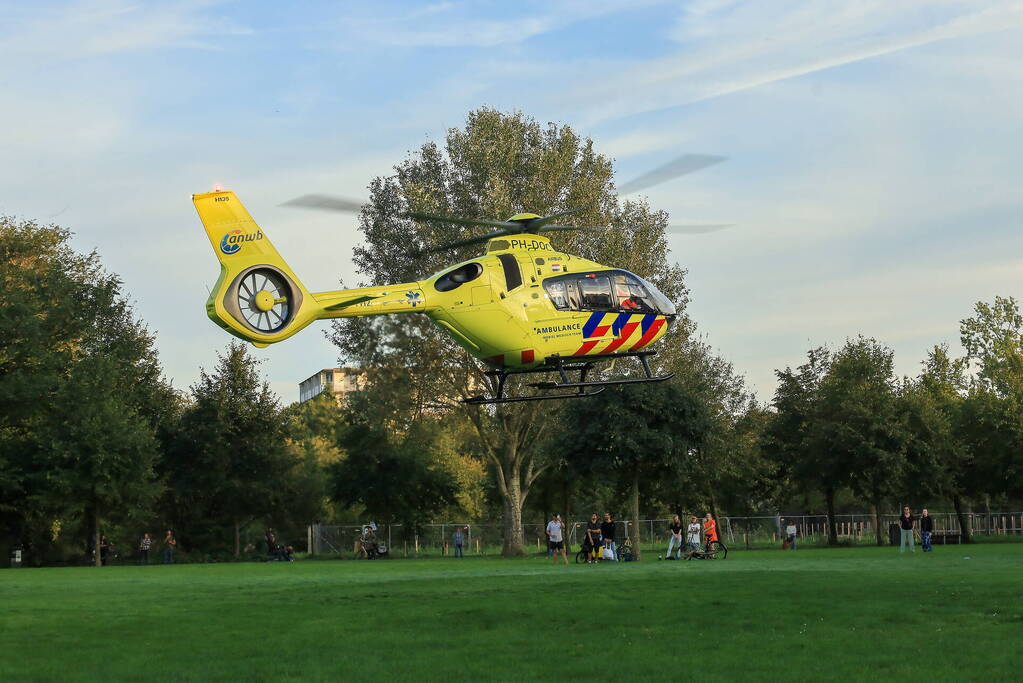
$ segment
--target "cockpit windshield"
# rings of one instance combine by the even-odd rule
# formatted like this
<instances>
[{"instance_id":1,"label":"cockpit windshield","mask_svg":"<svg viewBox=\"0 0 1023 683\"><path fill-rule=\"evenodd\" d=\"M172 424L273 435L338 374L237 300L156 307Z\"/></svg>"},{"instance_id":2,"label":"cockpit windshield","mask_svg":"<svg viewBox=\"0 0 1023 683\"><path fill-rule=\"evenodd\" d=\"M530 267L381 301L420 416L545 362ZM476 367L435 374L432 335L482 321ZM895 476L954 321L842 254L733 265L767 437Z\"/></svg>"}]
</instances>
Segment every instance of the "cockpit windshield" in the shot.
<instances>
[{"instance_id":1,"label":"cockpit windshield","mask_svg":"<svg viewBox=\"0 0 1023 683\"><path fill-rule=\"evenodd\" d=\"M585 273L576 273L548 278L543 283L549 298L557 310L650 313L669 315L677 314L674 305L650 283L627 271L621 270L610 270Z\"/></svg>"}]
</instances>

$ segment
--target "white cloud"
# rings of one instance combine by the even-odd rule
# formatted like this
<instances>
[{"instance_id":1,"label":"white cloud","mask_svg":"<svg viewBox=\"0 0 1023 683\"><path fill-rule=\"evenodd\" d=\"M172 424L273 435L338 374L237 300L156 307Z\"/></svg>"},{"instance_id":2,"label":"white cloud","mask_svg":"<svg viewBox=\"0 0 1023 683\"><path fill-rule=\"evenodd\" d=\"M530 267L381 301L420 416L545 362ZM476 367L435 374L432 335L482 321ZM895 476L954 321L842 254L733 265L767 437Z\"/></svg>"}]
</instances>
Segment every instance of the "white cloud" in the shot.
<instances>
[{"instance_id":1,"label":"white cloud","mask_svg":"<svg viewBox=\"0 0 1023 683\"><path fill-rule=\"evenodd\" d=\"M968 2L920 0L856 2L824 1L809 3L788 0L777 2L703 2L684 11L672 34L681 43L678 53L625 68L605 78L590 80L568 91L565 100L586 102L589 122L699 102L839 66L941 41L1023 28L1023 1L1009 0L983 5Z\"/></svg>"}]
</instances>

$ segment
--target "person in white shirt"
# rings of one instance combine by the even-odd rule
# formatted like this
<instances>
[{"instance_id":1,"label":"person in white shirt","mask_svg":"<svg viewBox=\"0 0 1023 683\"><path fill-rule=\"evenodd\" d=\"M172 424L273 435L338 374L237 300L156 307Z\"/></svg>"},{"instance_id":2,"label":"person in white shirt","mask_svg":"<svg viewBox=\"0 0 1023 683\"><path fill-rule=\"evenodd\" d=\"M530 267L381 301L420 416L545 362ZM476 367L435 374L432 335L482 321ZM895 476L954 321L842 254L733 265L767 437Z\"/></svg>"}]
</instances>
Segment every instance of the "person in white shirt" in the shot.
<instances>
[{"instance_id":1,"label":"person in white shirt","mask_svg":"<svg viewBox=\"0 0 1023 683\"><path fill-rule=\"evenodd\" d=\"M702 527L697 517L693 516L687 528L686 545L686 550L687 554L694 552L700 548Z\"/></svg>"},{"instance_id":2,"label":"person in white shirt","mask_svg":"<svg viewBox=\"0 0 1023 683\"><path fill-rule=\"evenodd\" d=\"M794 522L790 520L785 530L789 543L789 548L792 550L796 550L797 540L797 528Z\"/></svg>"},{"instance_id":3,"label":"person in white shirt","mask_svg":"<svg viewBox=\"0 0 1023 683\"><path fill-rule=\"evenodd\" d=\"M552 561L556 565L559 551L564 560L565 565L569 564L566 550L564 546L563 534L564 524L561 519L560 515L556 513L546 527L546 533L548 537L549 550L552 552Z\"/></svg>"}]
</instances>

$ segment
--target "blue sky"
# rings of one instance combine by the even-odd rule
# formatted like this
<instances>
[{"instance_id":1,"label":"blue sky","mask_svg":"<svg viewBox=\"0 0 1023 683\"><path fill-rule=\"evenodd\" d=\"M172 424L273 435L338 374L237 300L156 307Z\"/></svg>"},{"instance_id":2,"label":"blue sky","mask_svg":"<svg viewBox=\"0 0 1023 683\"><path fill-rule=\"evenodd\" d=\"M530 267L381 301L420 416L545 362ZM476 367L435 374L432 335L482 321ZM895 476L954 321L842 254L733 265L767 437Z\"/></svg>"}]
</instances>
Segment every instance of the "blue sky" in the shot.
<instances>
[{"instance_id":1,"label":"blue sky","mask_svg":"<svg viewBox=\"0 0 1023 683\"><path fill-rule=\"evenodd\" d=\"M674 256L690 271L691 313L708 342L736 364L764 400L772 396L775 368L801 362L807 348L864 333L895 347L899 372L914 374L929 345L946 341L958 349L958 323L978 300L1022 293L1020 160L1023 156L1023 2L919 0L845 2L572 0L565 2L128 2L97 1L0 4L0 213L57 222L74 229L78 248L97 248L109 268L122 276L139 312L156 334L163 364L178 388L186 388L229 338L205 317L204 300L218 270L188 197L220 183L235 190L305 282L318 290L356 281L349 255L358 238L354 218L281 209L280 202L310 191L362 196L367 185L427 139L439 140L472 109L486 104L572 125L616 159L620 182L684 152L723 154L729 161L649 191L650 201L678 222L735 223L727 232L670 238ZM336 351L316 328L257 353L274 387L286 401L297 399L297 382L336 361Z\"/></svg>"}]
</instances>

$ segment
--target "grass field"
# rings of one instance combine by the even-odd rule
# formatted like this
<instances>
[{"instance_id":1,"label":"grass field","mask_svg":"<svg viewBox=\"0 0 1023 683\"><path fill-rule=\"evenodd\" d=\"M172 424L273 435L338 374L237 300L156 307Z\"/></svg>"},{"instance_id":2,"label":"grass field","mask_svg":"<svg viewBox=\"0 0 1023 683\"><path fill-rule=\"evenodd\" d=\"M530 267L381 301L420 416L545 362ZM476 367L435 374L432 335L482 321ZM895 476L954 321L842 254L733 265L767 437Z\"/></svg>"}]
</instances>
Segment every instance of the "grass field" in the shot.
<instances>
[{"instance_id":1,"label":"grass field","mask_svg":"<svg viewBox=\"0 0 1023 683\"><path fill-rule=\"evenodd\" d=\"M545 558L355 561L0 570L0 680L306 680L708 680L1005 680L1019 677L1023 661L1023 543L937 548L934 553L899 554L894 548L733 552L726 561L666 562L653 559L628 564L549 566Z\"/></svg>"}]
</instances>

